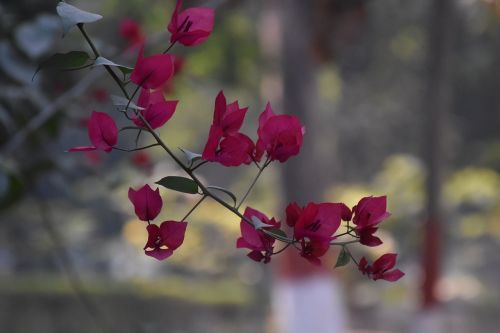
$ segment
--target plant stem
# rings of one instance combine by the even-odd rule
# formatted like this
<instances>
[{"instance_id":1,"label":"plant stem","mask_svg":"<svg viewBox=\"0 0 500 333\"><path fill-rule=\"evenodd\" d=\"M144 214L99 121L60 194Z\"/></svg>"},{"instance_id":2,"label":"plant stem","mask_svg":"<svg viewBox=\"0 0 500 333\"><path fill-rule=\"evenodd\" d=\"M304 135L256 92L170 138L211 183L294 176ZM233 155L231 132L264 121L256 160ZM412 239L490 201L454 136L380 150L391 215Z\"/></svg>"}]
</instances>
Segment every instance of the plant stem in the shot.
<instances>
[{"instance_id":1,"label":"plant stem","mask_svg":"<svg viewBox=\"0 0 500 333\"><path fill-rule=\"evenodd\" d=\"M238 205L237 204L236 209L239 209L246 199L252 190L256 183L259 178L264 170L268 165L269 164L269 160L268 158L262 167L263 168L259 168L259 170L257 174L249 187Z\"/></svg>"},{"instance_id":2,"label":"plant stem","mask_svg":"<svg viewBox=\"0 0 500 333\"><path fill-rule=\"evenodd\" d=\"M209 162L210 161L205 160L201 162L197 165L191 168L192 171L194 171L201 166Z\"/></svg>"},{"instance_id":3,"label":"plant stem","mask_svg":"<svg viewBox=\"0 0 500 333\"><path fill-rule=\"evenodd\" d=\"M174 46L176 42L172 42L174 43L170 43L170 44L166 50L162 52L164 53L162 54L165 54Z\"/></svg>"},{"instance_id":4,"label":"plant stem","mask_svg":"<svg viewBox=\"0 0 500 333\"><path fill-rule=\"evenodd\" d=\"M131 152L138 151L154 147L160 145L157 143L156 143L146 146L133 149L125 149L117 147L113 147L113 149L126 152Z\"/></svg>"},{"instance_id":5,"label":"plant stem","mask_svg":"<svg viewBox=\"0 0 500 333\"><path fill-rule=\"evenodd\" d=\"M137 115L145 125L148 132L154 137L157 142L175 162L180 167L190 176L193 181L195 181L200 188L204 196L210 197L249 224L253 225L251 221L240 213L238 209L233 207L217 196L209 191L205 185L201 182L191 169L184 164L168 147L150 125L139 111ZM109 66L104 66L113 79L117 84L126 98L130 100L131 98L127 91L125 89L122 82ZM88 43L96 57L100 57L100 54L95 46L87 34L83 27L83 24L78 24L79 29ZM166 50L168 51L173 45L172 45Z\"/></svg>"},{"instance_id":6,"label":"plant stem","mask_svg":"<svg viewBox=\"0 0 500 333\"><path fill-rule=\"evenodd\" d=\"M359 241L357 238L356 240L341 242L334 243L336 242L333 242L329 244L331 245L343 246L349 244L358 243Z\"/></svg>"},{"instance_id":7,"label":"plant stem","mask_svg":"<svg viewBox=\"0 0 500 333\"><path fill-rule=\"evenodd\" d=\"M290 245L295 244L292 242L287 242L285 246L283 248L276 252L273 252L272 255L275 255L280 253L287 249Z\"/></svg>"},{"instance_id":8,"label":"plant stem","mask_svg":"<svg viewBox=\"0 0 500 333\"><path fill-rule=\"evenodd\" d=\"M188 218L193 211L200 205L207 196L205 195L203 195L201 199L194 205L182 219L181 222L182 222L187 218Z\"/></svg>"},{"instance_id":9,"label":"plant stem","mask_svg":"<svg viewBox=\"0 0 500 333\"><path fill-rule=\"evenodd\" d=\"M346 245L344 248L347 253L348 253L352 260L356 265L357 266L359 266L359 264L357 260L356 260L348 249Z\"/></svg>"},{"instance_id":10,"label":"plant stem","mask_svg":"<svg viewBox=\"0 0 500 333\"><path fill-rule=\"evenodd\" d=\"M144 130L144 128L132 126L127 126L122 128L118 131L121 132L125 130L136 130L140 131Z\"/></svg>"},{"instance_id":11,"label":"plant stem","mask_svg":"<svg viewBox=\"0 0 500 333\"><path fill-rule=\"evenodd\" d=\"M124 87L122 82L113 70L112 70L110 66L106 65L104 65L104 67L118 85L122 92L126 98L130 99L128 93ZM91 48L96 58L101 56L99 52L85 31L83 23L78 23L77 26Z\"/></svg>"}]
</instances>

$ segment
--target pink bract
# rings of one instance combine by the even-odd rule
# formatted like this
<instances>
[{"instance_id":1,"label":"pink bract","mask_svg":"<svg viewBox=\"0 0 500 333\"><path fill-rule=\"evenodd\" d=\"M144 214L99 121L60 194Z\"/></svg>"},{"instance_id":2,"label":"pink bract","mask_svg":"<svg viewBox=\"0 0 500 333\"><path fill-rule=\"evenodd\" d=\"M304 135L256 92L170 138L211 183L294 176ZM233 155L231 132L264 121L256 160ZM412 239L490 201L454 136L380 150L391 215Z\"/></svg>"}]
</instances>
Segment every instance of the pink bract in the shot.
<instances>
[{"instance_id":1,"label":"pink bract","mask_svg":"<svg viewBox=\"0 0 500 333\"><path fill-rule=\"evenodd\" d=\"M150 186L146 184L137 191L131 188L129 188L128 196L130 201L132 202L134 206L135 212L138 218L143 221L149 221L153 220L157 217L161 210L163 204L158 187L156 190L152 190Z\"/></svg>"},{"instance_id":2,"label":"pink bract","mask_svg":"<svg viewBox=\"0 0 500 333\"><path fill-rule=\"evenodd\" d=\"M166 83L174 74L174 58L172 55L164 54L160 54L147 57L144 57L143 53L144 51L142 46L139 52L138 58L135 65L134 69L131 74L130 80L143 88L150 89L155 89Z\"/></svg>"},{"instance_id":3,"label":"pink bract","mask_svg":"<svg viewBox=\"0 0 500 333\"><path fill-rule=\"evenodd\" d=\"M273 252L273 247L275 240L274 238L268 235L261 230L255 229L253 225L243 220L240 223L241 237L237 239L236 248L247 248L252 251L248 253L248 257L255 261L267 263L271 260L271 256ZM270 219L262 213L254 209L247 207L245 210L244 215L248 220L252 221L252 217L255 217L265 224L270 226L263 229L279 229L281 224L274 219L275 218Z\"/></svg>"},{"instance_id":4,"label":"pink bract","mask_svg":"<svg viewBox=\"0 0 500 333\"><path fill-rule=\"evenodd\" d=\"M259 162L265 151L269 160L277 160L282 163L286 161L291 157L297 155L300 151L303 141L304 129L299 120L296 116L288 115L275 115L271 107L269 102L259 117L258 139L256 147L255 157Z\"/></svg>"},{"instance_id":5,"label":"pink bract","mask_svg":"<svg viewBox=\"0 0 500 333\"><path fill-rule=\"evenodd\" d=\"M204 160L220 163L225 166L238 166L242 164L251 164L254 151L254 143L249 137L242 133L238 132L243 123L247 108L240 108L237 101L230 104L226 104L226 99L222 91L216 97L213 120L205 147L202 156Z\"/></svg>"},{"instance_id":6,"label":"pink bract","mask_svg":"<svg viewBox=\"0 0 500 333\"><path fill-rule=\"evenodd\" d=\"M355 228L356 233L360 236L360 243L369 246L376 246L382 244L382 241L373 234L378 230L378 224L390 216L390 214L386 209L386 196L381 196L379 197L365 197L360 200L356 206L354 206L352 210L353 214L353 222L356 227Z\"/></svg>"},{"instance_id":7,"label":"pink bract","mask_svg":"<svg viewBox=\"0 0 500 333\"><path fill-rule=\"evenodd\" d=\"M82 146L74 147L68 150L70 152L77 152L97 150L102 150L109 153L117 143L118 139L118 129L113 119L107 113L93 111L91 116L87 124L88 134L90 140L93 146Z\"/></svg>"},{"instance_id":8,"label":"pink bract","mask_svg":"<svg viewBox=\"0 0 500 333\"><path fill-rule=\"evenodd\" d=\"M362 257L358 265L358 269L365 275L374 280L382 279L387 281L394 282L398 280L406 274L398 269L390 270L395 266L396 262L397 254L393 253L388 253L383 255L374 262L373 265L369 265L366 259Z\"/></svg>"},{"instance_id":9,"label":"pink bract","mask_svg":"<svg viewBox=\"0 0 500 333\"><path fill-rule=\"evenodd\" d=\"M169 221L165 221L158 227L157 225L151 224L147 226L148 236L147 242L144 248L145 254L159 260L163 260L172 255L174 250L181 246L184 240L186 228L187 228L187 222Z\"/></svg>"},{"instance_id":10,"label":"pink bract","mask_svg":"<svg viewBox=\"0 0 500 333\"><path fill-rule=\"evenodd\" d=\"M182 0L177 0L176 6L174 10L170 21L168 25L168 30L171 34L170 42L173 43L178 42L186 46L194 46L200 44L206 40L212 32L214 24L214 8L198 7L188 8L182 11L181 12Z\"/></svg>"},{"instance_id":11,"label":"pink bract","mask_svg":"<svg viewBox=\"0 0 500 333\"><path fill-rule=\"evenodd\" d=\"M294 226L294 238L300 242L301 248L301 255L312 263L318 265L322 263L319 257L323 256L328 251L331 241L335 239L334 234L339 228L342 219L348 215L349 209L343 203L310 203L302 209L295 203L289 205L286 210L287 216L287 223Z\"/></svg>"},{"instance_id":12,"label":"pink bract","mask_svg":"<svg viewBox=\"0 0 500 333\"><path fill-rule=\"evenodd\" d=\"M178 102L177 100L171 101L164 100L163 92L161 90L153 91L146 89L142 89L138 101L137 105L142 108L139 112L145 119L150 126L154 129L161 127L172 117L175 112ZM145 127L144 122L138 116L132 119L138 127Z\"/></svg>"}]
</instances>

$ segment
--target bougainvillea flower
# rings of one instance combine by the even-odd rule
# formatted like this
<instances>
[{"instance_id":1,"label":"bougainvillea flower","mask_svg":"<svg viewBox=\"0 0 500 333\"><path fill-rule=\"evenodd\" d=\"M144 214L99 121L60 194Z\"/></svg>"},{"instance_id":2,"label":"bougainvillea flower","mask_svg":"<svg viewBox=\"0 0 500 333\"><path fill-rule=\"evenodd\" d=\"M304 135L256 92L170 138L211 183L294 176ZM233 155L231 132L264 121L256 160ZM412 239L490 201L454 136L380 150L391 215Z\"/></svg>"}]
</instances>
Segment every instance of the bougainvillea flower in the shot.
<instances>
[{"instance_id":1,"label":"bougainvillea flower","mask_svg":"<svg viewBox=\"0 0 500 333\"><path fill-rule=\"evenodd\" d=\"M240 129L243 123L248 108L240 108L237 100L232 103L227 104L223 91L220 91L216 98L215 103L213 119L212 125L221 128L224 135L225 136L237 133Z\"/></svg>"},{"instance_id":2,"label":"bougainvillea flower","mask_svg":"<svg viewBox=\"0 0 500 333\"><path fill-rule=\"evenodd\" d=\"M238 132L243 123L247 108L240 108L237 101L230 104L226 104L226 100L222 90L216 97L213 120L206 145L202 154L202 158L207 161L218 162L225 166L237 166L251 163L255 147L253 141L247 136Z\"/></svg>"},{"instance_id":3,"label":"bougainvillea flower","mask_svg":"<svg viewBox=\"0 0 500 333\"><path fill-rule=\"evenodd\" d=\"M299 241L301 248L301 255L312 263L317 265L321 264L319 257L323 256L328 250L330 245L330 241L335 239L334 234L338 229L341 223L341 220L347 217L349 213L349 209L342 203L310 203L301 210L296 204L290 204L287 208L287 223L293 225L294 229L294 238Z\"/></svg>"},{"instance_id":4,"label":"bougainvillea flower","mask_svg":"<svg viewBox=\"0 0 500 333\"><path fill-rule=\"evenodd\" d=\"M143 221L149 221L153 220L157 217L161 210L163 204L158 187L156 190L152 190L150 186L146 184L137 191L129 187L128 195L129 199L134 206L135 212L138 218Z\"/></svg>"},{"instance_id":5,"label":"bougainvillea flower","mask_svg":"<svg viewBox=\"0 0 500 333\"><path fill-rule=\"evenodd\" d=\"M93 111L91 116L87 124L88 134L90 140L93 146L81 146L72 148L67 151L71 152L76 152L98 150L102 150L106 152L110 152L116 144L118 139L118 129L112 117L105 113Z\"/></svg>"},{"instance_id":6,"label":"bougainvillea flower","mask_svg":"<svg viewBox=\"0 0 500 333\"><path fill-rule=\"evenodd\" d=\"M144 44L145 40L145 36L139 23L134 20L130 18L125 18L120 22L119 29L119 34L128 42L127 50L134 48L139 47Z\"/></svg>"},{"instance_id":7,"label":"bougainvillea flower","mask_svg":"<svg viewBox=\"0 0 500 333\"><path fill-rule=\"evenodd\" d=\"M146 89L142 89L137 105L142 108L139 112L153 129L161 127L171 118L175 111L178 102L177 100L171 101L164 100L163 92L161 90L153 91ZM142 120L136 116L133 120L138 127L146 127Z\"/></svg>"},{"instance_id":8,"label":"bougainvillea flower","mask_svg":"<svg viewBox=\"0 0 500 333\"><path fill-rule=\"evenodd\" d=\"M225 166L238 166L242 164L250 164L252 161L252 156L254 149L254 143L249 137L241 133L237 133L223 138L223 132L221 128L213 125L212 124L207 142L201 157L205 160L213 162L218 162Z\"/></svg>"},{"instance_id":9,"label":"bougainvillea flower","mask_svg":"<svg viewBox=\"0 0 500 333\"><path fill-rule=\"evenodd\" d=\"M302 213L302 209L298 204L294 202L289 204L286 209L286 222L288 226L293 227L294 227L300 217Z\"/></svg>"},{"instance_id":10,"label":"bougainvillea flower","mask_svg":"<svg viewBox=\"0 0 500 333\"><path fill-rule=\"evenodd\" d=\"M267 264L270 260L273 252L273 246L276 239L268 235L261 230L255 229L253 225L243 220L240 223L241 237L237 239L236 246L238 248L246 248L252 250L246 255L251 259L258 262L262 261ZM254 209L247 207L245 210L244 215L248 220L252 221L252 216L257 218L262 222L270 227L264 227L264 229L279 229L281 224L273 218L270 219L262 213Z\"/></svg>"},{"instance_id":11,"label":"bougainvillea flower","mask_svg":"<svg viewBox=\"0 0 500 333\"><path fill-rule=\"evenodd\" d=\"M374 265L369 265L366 259L362 257L358 265L358 269L365 275L374 280L382 279L387 281L394 282L398 280L406 274L398 269L390 270L395 266L397 254L393 253L389 253L383 255L372 264Z\"/></svg>"},{"instance_id":12,"label":"bougainvillea flower","mask_svg":"<svg viewBox=\"0 0 500 333\"><path fill-rule=\"evenodd\" d=\"M170 21L168 25L168 30L171 34L170 42L173 43L178 42L186 46L194 46L200 44L206 40L212 32L214 24L214 8L198 7L188 8L182 11L181 12L182 0L177 0L176 6L173 13Z\"/></svg>"},{"instance_id":13,"label":"bougainvillea flower","mask_svg":"<svg viewBox=\"0 0 500 333\"><path fill-rule=\"evenodd\" d=\"M145 89L155 89L161 86L173 76L174 70L174 58L172 55L164 54L160 54L147 57L144 57L143 52L143 46L139 52L138 58L135 65L134 69L131 74L130 80Z\"/></svg>"},{"instance_id":14,"label":"bougainvillea flower","mask_svg":"<svg viewBox=\"0 0 500 333\"><path fill-rule=\"evenodd\" d=\"M390 216L390 213L386 211L386 196L382 196L378 197L365 197L361 199L357 205L353 207L353 223L356 225L355 230L360 238L360 243L369 246L376 246L382 244L382 241L377 237L373 235L378 230L378 224Z\"/></svg>"},{"instance_id":15,"label":"bougainvillea flower","mask_svg":"<svg viewBox=\"0 0 500 333\"><path fill-rule=\"evenodd\" d=\"M310 239L326 239L331 240L333 235L338 229L341 223L342 218L346 215L349 208L342 203L309 203L303 210L294 227L294 234L296 239L301 239L306 237Z\"/></svg>"},{"instance_id":16,"label":"bougainvillea flower","mask_svg":"<svg viewBox=\"0 0 500 333\"><path fill-rule=\"evenodd\" d=\"M165 221L159 227L154 224L147 225L148 239L144 249L146 255L153 257L159 260L163 260L171 256L176 249L181 246L184 240L186 228L187 228L187 222Z\"/></svg>"},{"instance_id":17,"label":"bougainvillea flower","mask_svg":"<svg viewBox=\"0 0 500 333\"><path fill-rule=\"evenodd\" d=\"M255 158L259 161L264 153L267 152L267 157L271 160L277 160L283 163L291 157L298 154L303 142L304 129L299 120L296 116L288 115L275 115L271 107L270 103L268 103L265 110L259 117L258 140L256 146Z\"/></svg>"}]
</instances>

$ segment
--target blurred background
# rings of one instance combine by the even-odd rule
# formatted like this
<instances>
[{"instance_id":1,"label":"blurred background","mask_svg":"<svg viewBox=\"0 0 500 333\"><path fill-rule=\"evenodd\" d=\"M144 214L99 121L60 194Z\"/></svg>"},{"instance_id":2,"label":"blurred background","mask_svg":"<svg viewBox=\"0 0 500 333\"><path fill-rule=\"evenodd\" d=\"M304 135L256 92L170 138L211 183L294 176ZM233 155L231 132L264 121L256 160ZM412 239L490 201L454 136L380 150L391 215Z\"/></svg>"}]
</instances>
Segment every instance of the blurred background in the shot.
<instances>
[{"instance_id":1,"label":"blurred background","mask_svg":"<svg viewBox=\"0 0 500 333\"><path fill-rule=\"evenodd\" d=\"M399 282L371 281L362 276L353 264L334 270L335 252L326 262L331 290L303 303L311 309L329 309L325 315L341 325L321 332L498 332L500 307L500 106L500 0L377 1L371 0L224 0L215 1L185 1L184 7L205 5L216 8L215 30L207 42L192 49L176 45L171 52L179 57L177 74L165 91L167 99L180 99L175 115L160 131L169 146L202 152L212 118L214 98L221 88L228 99L249 107L244 132L256 139L256 120L269 99L277 113L292 113L302 118L307 130L301 154L282 165L272 164L246 203L282 220L286 202L343 201L352 206L365 195L387 195L392 216L379 231L385 244L371 250L352 247L353 254L373 259L387 252L398 252L398 267L407 273ZM63 39L55 0L1 0L0 11L0 332L314 332L319 330L285 329L282 323L308 319L293 306L293 289L313 275L307 265L287 255L266 266L247 259L245 251L234 248L240 222L214 202L206 200L192 216L184 245L169 259L159 263L142 252L146 237L143 222L137 221L127 197L127 189L182 172L158 149L132 154L119 152L66 154L65 149L88 142L85 122L92 110L110 112L121 126L128 124L114 109L108 96L120 93L102 68L65 72L44 70L31 80L39 63L54 53L88 49L76 28ZM174 6L174 0L90 0L70 2L83 9L102 14L104 19L86 27L104 57L133 67L137 53L137 42L146 39L148 53L160 52L168 46L169 36L165 29ZM198 172L204 180L242 195L256 172L254 167L226 168L219 165L206 165ZM180 219L196 201L195 197L161 189L164 203L161 219ZM134 144L130 135L120 135L120 145Z\"/></svg>"}]
</instances>

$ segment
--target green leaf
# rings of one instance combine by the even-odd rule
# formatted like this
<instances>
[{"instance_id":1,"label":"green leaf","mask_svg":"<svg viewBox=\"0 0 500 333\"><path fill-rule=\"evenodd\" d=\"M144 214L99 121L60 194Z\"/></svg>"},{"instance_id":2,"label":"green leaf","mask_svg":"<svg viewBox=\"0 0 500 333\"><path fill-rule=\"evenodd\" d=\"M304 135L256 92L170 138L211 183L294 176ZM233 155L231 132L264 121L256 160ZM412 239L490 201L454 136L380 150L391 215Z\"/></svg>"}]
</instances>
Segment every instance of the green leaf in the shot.
<instances>
[{"instance_id":1,"label":"green leaf","mask_svg":"<svg viewBox=\"0 0 500 333\"><path fill-rule=\"evenodd\" d=\"M229 190L222 187L216 186L207 186L208 189L212 189L223 192L224 193L231 197L234 203L235 206L237 202L237 199L235 195L230 191Z\"/></svg>"},{"instance_id":2,"label":"green leaf","mask_svg":"<svg viewBox=\"0 0 500 333\"><path fill-rule=\"evenodd\" d=\"M253 225L256 230L260 230L266 227L270 227L271 225L265 223L255 216L252 216L251 220Z\"/></svg>"},{"instance_id":3,"label":"green leaf","mask_svg":"<svg viewBox=\"0 0 500 333\"><path fill-rule=\"evenodd\" d=\"M124 75L130 74L133 70L133 68L115 63L108 59L101 56L97 58L92 66L94 67L97 66L110 66L117 67L122 73Z\"/></svg>"},{"instance_id":4,"label":"green leaf","mask_svg":"<svg viewBox=\"0 0 500 333\"><path fill-rule=\"evenodd\" d=\"M128 109L144 110L144 108L137 106L134 102L130 102L129 104L129 100L126 98L121 96L111 95L111 100L114 105L122 109L126 109L124 108L128 105Z\"/></svg>"},{"instance_id":5,"label":"green leaf","mask_svg":"<svg viewBox=\"0 0 500 333\"><path fill-rule=\"evenodd\" d=\"M180 150L184 153L186 158L189 163L192 163L196 161L201 159L202 155L201 154L192 152L186 149L181 148L179 147Z\"/></svg>"},{"instance_id":6,"label":"green leaf","mask_svg":"<svg viewBox=\"0 0 500 333\"><path fill-rule=\"evenodd\" d=\"M340 252L336 262L335 267L340 267L344 266L350 262L350 255L346 247L344 246L342 246L342 248L341 252Z\"/></svg>"},{"instance_id":7,"label":"green leaf","mask_svg":"<svg viewBox=\"0 0 500 333\"><path fill-rule=\"evenodd\" d=\"M277 239L287 241L287 242L290 241L284 231L280 229L268 229L263 231L267 234Z\"/></svg>"},{"instance_id":8,"label":"green leaf","mask_svg":"<svg viewBox=\"0 0 500 333\"><path fill-rule=\"evenodd\" d=\"M62 1L58 3L56 10L58 14L61 18L63 27L63 36L67 34L72 28L78 24L83 23L91 23L102 19L101 15L84 11L78 8Z\"/></svg>"},{"instance_id":9,"label":"green leaf","mask_svg":"<svg viewBox=\"0 0 500 333\"><path fill-rule=\"evenodd\" d=\"M198 186L196 182L189 178L182 177L176 176L168 176L163 178L155 183L172 190L185 193L194 194L198 194Z\"/></svg>"},{"instance_id":10,"label":"green leaf","mask_svg":"<svg viewBox=\"0 0 500 333\"><path fill-rule=\"evenodd\" d=\"M78 69L87 64L90 57L86 52L82 51L71 51L67 53L57 53L53 55L45 61L41 62L33 76L33 80L36 75L41 69L71 70Z\"/></svg>"}]
</instances>

